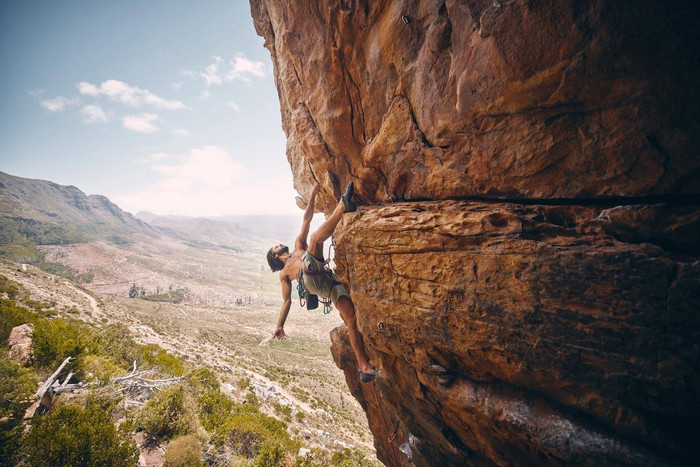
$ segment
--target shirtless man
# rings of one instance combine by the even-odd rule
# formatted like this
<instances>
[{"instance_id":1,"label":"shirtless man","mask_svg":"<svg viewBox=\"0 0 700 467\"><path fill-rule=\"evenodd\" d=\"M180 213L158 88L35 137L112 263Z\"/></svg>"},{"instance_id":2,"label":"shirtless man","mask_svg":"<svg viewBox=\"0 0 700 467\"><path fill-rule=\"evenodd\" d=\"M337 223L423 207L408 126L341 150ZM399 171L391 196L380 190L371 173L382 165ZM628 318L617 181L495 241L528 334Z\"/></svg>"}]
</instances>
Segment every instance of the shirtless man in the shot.
<instances>
[{"instance_id":1,"label":"shirtless man","mask_svg":"<svg viewBox=\"0 0 700 467\"><path fill-rule=\"evenodd\" d=\"M273 272L280 271L280 280L282 288L283 303L274 335L276 339L284 339L286 335L283 328L291 306L292 280L297 280L298 272L302 273L304 286L310 293L326 298L330 297L347 326L349 333L349 338L359 365L359 369L362 382L369 382L375 379L376 371L370 364L365 352L363 338L357 328L354 305L346 288L332 272L324 272L323 244L332 234L344 213L355 211L356 207L351 200L355 188L351 181L332 214L327 219L311 236L307 245L307 238L314 211L315 198L320 188L318 184L314 186L304 214L301 231L295 242L294 251L290 253L287 246L280 244L270 249L266 257Z\"/></svg>"}]
</instances>

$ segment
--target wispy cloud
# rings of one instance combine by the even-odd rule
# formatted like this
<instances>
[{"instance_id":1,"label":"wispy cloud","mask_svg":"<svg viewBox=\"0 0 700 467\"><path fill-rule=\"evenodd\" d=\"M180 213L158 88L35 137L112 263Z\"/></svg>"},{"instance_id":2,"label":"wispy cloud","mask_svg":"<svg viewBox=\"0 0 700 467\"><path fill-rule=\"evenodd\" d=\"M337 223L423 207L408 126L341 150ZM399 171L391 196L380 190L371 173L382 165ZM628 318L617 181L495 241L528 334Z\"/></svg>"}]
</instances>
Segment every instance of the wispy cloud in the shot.
<instances>
[{"instance_id":1,"label":"wispy cloud","mask_svg":"<svg viewBox=\"0 0 700 467\"><path fill-rule=\"evenodd\" d=\"M232 109L237 113L241 112L240 111L240 106L234 102L232 101L227 101L226 104L226 106Z\"/></svg>"},{"instance_id":2,"label":"wispy cloud","mask_svg":"<svg viewBox=\"0 0 700 467\"><path fill-rule=\"evenodd\" d=\"M291 175L289 180L269 180L264 184L247 182L261 177L250 177L244 166L234 160L224 148L212 146L205 146L191 150L186 156L157 153L150 156L151 169L163 177L158 183L148 189L125 195L110 195L118 204L128 210L136 211L145 210L161 214L175 214L197 216L215 216L235 213L244 214L275 214L296 212L294 205L294 191L291 187ZM268 188L275 185L275 189Z\"/></svg>"},{"instance_id":3,"label":"wispy cloud","mask_svg":"<svg viewBox=\"0 0 700 467\"><path fill-rule=\"evenodd\" d=\"M207 86L214 84L218 85L222 84L222 78L221 74L220 65L223 60L221 57L213 56L214 61L215 62L205 68L205 72L199 74L204 79Z\"/></svg>"},{"instance_id":4,"label":"wispy cloud","mask_svg":"<svg viewBox=\"0 0 700 467\"><path fill-rule=\"evenodd\" d=\"M129 115L123 118L122 121L124 127L133 131L144 133L152 133L158 130L160 128L153 124L160 118L157 114L147 113L135 115Z\"/></svg>"},{"instance_id":5,"label":"wispy cloud","mask_svg":"<svg viewBox=\"0 0 700 467\"><path fill-rule=\"evenodd\" d=\"M195 73L191 71L181 71L183 75L191 77L199 77L203 79L206 86L217 85L237 80L251 84L254 78L264 78L266 74L266 68L264 62L250 60L244 54L240 53L231 60L226 60L221 57L213 56L213 63L206 67L204 72Z\"/></svg>"},{"instance_id":6,"label":"wispy cloud","mask_svg":"<svg viewBox=\"0 0 700 467\"><path fill-rule=\"evenodd\" d=\"M48 100L44 100L40 102L40 105L52 112L59 112L70 106L78 105L80 101L79 98L68 98L61 96L57 96L56 98Z\"/></svg>"},{"instance_id":7,"label":"wispy cloud","mask_svg":"<svg viewBox=\"0 0 700 467\"><path fill-rule=\"evenodd\" d=\"M191 132L185 129L172 129L170 133L174 136L183 137L190 136Z\"/></svg>"},{"instance_id":8,"label":"wispy cloud","mask_svg":"<svg viewBox=\"0 0 700 467\"><path fill-rule=\"evenodd\" d=\"M156 108L160 108L172 110L182 109L186 108L182 102L175 100L167 100L150 92L150 91L129 85L121 81L115 80L108 80L101 83L99 87L91 83L85 82L80 82L77 86L80 93L86 95L97 97L103 95L111 99L132 107L137 107L144 104L150 105Z\"/></svg>"},{"instance_id":9,"label":"wispy cloud","mask_svg":"<svg viewBox=\"0 0 700 467\"><path fill-rule=\"evenodd\" d=\"M100 106L96 105L88 105L81 108L80 112L83 116L83 121L86 123L103 123L109 120L108 116Z\"/></svg>"},{"instance_id":10,"label":"wispy cloud","mask_svg":"<svg viewBox=\"0 0 700 467\"><path fill-rule=\"evenodd\" d=\"M249 60L244 54L238 54L232 61L229 69L226 75L226 80L230 81L235 80L241 80L248 83L252 82L251 77L262 78L265 76L265 66L263 62Z\"/></svg>"}]
</instances>

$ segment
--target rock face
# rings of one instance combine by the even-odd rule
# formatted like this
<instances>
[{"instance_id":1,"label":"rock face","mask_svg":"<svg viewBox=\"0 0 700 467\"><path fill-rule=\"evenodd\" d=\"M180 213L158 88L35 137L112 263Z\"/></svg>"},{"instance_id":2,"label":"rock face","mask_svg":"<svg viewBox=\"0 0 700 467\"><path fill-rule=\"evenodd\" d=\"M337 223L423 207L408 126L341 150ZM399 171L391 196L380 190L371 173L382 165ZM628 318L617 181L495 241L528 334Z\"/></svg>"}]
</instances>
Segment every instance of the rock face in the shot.
<instances>
[{"instance_id":1,"label":"rock face","mask_svg":"<svg viewBox=\"0 0 700 467\"><path fill-rule=\"evenodd\" d=\"M25 324L14 327L11 332L9 337L8 342L10 348L9 357L14 360L25 366L31 365L34 360L33 347L33 342L32 338L34 330L32 324Z\"/></svg>"},{"instance_id":2,"label":"rock face","mask_svg":"<svg viewBox=\"0 0 700 467\"><path fill-rule=\"evenodd\" d=\"M642 0L631 6L612 1L399 1L391 2L250 0L254 22L273 58L289 160L297 189L305 198L316 180L322 184L319 206L328 212L348 181L354 180L361 210L345 217L336 234L336 272L349 284L370 358L382 373L375 386L360 385L344 328L333 332L333 354L353 393L366 410L380 460L391 466L407 462L407 450L416 465L669 464L690 462L699 438L693 422L700 416L699 378L700 304L700 128L699 51L694 46L700 22L696 3Z\"/></svg>"}]
</instances>

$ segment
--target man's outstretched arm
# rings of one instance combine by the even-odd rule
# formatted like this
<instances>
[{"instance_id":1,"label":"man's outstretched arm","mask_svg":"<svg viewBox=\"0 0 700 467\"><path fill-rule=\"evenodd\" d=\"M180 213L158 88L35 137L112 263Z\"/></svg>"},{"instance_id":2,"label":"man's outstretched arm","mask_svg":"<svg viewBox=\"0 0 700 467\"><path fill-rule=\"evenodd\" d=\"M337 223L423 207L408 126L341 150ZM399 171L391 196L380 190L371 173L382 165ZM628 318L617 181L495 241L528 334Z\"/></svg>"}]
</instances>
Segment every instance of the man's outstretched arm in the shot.
<instances>
[{"instance_id":1,"label":"man's outstretched arm","mask_svg":"<svg viewBox=\"0 0 700 467\"><path fill-rule=\"evenodd\" d=\"M282 339L287 338L283 328L287 318L289 312L291 307L291 288L292 290L291 281L285 277L281 277L280 279L282 286L282 294L284 302L282 306L278 320L276 329L274 333L274 337L278 339Z\"/></svg>"},{"instance_id":2,"label":"man's outstretched arm","mask_svg":"<svg viewBox=\"0 0 700 467\"><path fill-rule=\"evenodd\" d=\"M295 249L300 249L307 250L308 246L307 243L307 239L310 227L310 224L314 214L314 210L315 198L321 186L317 183L314 187L312 191L306 208L304 214L302 226L300 233L295 242Z\"/></svg>"}]
</instances>

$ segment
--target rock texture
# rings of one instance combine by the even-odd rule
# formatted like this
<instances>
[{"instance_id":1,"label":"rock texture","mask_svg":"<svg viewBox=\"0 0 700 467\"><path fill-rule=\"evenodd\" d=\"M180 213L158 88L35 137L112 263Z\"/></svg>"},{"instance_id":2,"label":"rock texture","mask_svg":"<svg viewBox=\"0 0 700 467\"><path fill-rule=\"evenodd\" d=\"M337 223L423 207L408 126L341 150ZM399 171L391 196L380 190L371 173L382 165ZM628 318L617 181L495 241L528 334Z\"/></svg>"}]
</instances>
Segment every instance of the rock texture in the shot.
<instances>
[{"instance_id":1,"label":"rock texture","mask_svg":"<svg viewBox=\"0 0 700 467\"><path fill-rule=\"evenodd\" d=\"M354 180L361 210L345 217L336 234L337 273L348 282L371 359L382 372L375 386L360 385L343 328L333 333L333 354L368 416L379 458L388 465L402 465L410 452L415 465L673 464L690 462L699 439L693 423L700 415L699 379L700 297L700 125L699 52L694 44L700 29L697 3L643 0L632 5L610 0L571 2L562 0L366 1L309 1L250 0L254 22L272 56L295 186L304 199L316 180L323 186L319 206L327 213L348 181Z\"/></svg>"},{"instance_id":2,"label":"rock texture","mask_svg":"<svg viewBox=\"0 0 700 467\"><path fill-rule=\"evenodd\" d=\"M32 364L34 360L33 345L33 335L34 329L31 324L24 324L19 326L14 327L11 332L9 337L8 342L10 348L9 355L10 358L17 361L24 366L28 366Z\"/></svg>"}]
</instances>

